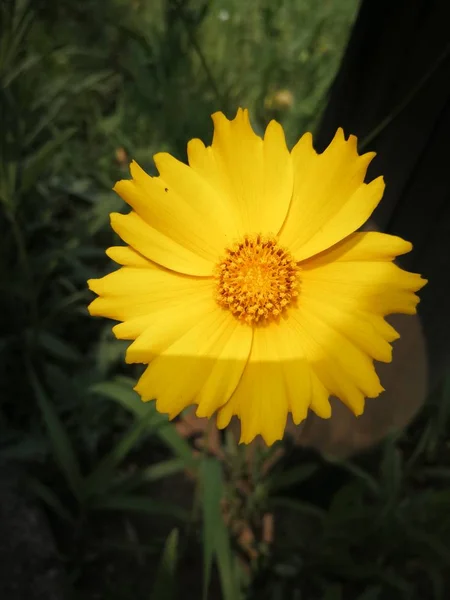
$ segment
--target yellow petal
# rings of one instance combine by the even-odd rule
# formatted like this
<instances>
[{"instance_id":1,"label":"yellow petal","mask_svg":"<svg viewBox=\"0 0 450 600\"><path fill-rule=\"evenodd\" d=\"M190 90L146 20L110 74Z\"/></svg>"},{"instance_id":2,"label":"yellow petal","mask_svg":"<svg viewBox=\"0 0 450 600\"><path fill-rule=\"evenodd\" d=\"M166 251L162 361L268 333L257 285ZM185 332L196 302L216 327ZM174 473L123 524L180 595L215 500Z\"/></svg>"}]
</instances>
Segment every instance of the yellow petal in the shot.
<instances>
[{"instance_id":1,"label":"yellow petal","mask_svg":"<svg viewBox=\"0 0 450 600\"><path fill-rule=\"evenodd\" d=\"M294 174L294 190L288 214L280 235L280 243L290 248L297 260L303 260L329 248L359 228L369 217L379 202L384 192L384 183L381 177L368 184L363 184L368 165L374 156L373 152L358 157L355 137L351 136L345 141L343 130L339 129L330 145L322 154L318 154L313 150L311 134L305 134L292 151Z\"/></svg>"},{"instance_id":2,"label":"yellow petal","mask_svg":"<svg viewBox=\"0 0 450 600\"><path fill-rule=\"evenodd\" d=\"M215 309L203 314L188 330L160 353L147 368L135 388L144 400L156 399L156 404L158 411L169 414L171 419L191 403L199 404L198 411L199 416L209 416L228 400L238 383L247 360L250 349L252 336L251 328L238 322L230 313L215 306Z\"/></svg>"},{"instance_id":3,"label":"yellow petal","mask_svg":"<svg viewBox=\"0 0 450 600\"><path fill-rule=\"evenodd\" d=\"M399 237L387 234L376 232L358 232L350 235L346 238L329 249L316 256L312 259L314 266L330 263L336 261L346 262L373 261L392 261L398 256L408 253L412 250L412 244ZM309 260L307 264L313 264Z\"/></svg>"},{"instance_id":4,"label":"yellow petal","mask_svg":"<svg viewBox=\"0 0 450 600\"><path fill-rule=\"evenodd\" d=\"M132 180L123 180L116 183L114 189L134 210L147 225L146 234L148 241L145 252L141 251L132 241L127 242L151 259L177 271L179 264L175 255L174 267L171 254L175 247L180 247L204 261L215 264L226 246L231 244L236 235L230 215L223 201L208 184L191 168L165 153L155 155L155 162L161 177L151 177L141 169L137 163L133 161L130 166ZM195 258L190 267L184 267L182 271L192 274L203 274L196 272L197 264ZM161 245L166 255L160 252Z\"/></svg>"},{"instance_id":5,"label":"yellow petal","mask_svg":"<svg viewBox=\"0 0 450 600\"><path fill-rule=\"evenodd\" d=\"M254 327L252 348L248 363L238 386L230 401L221 408L217 422L219 427L227 426L232 416L237 415L241 421L241 442L248 443L259 433L269 445L283 436L288 412L292 412L293 420L297 424L306 418L308 407L313 406L324 416L329 416L330 410L328 395L320 382L315 381L316 398L312 398L313 375L306 360L301 339L288 317L266 327Z\"/></svg>"},{"instance_id":6,"label":"yellow petal","mask_svg":"<svg viewBox=\"0 0 450 600\"><path fill-rule=\"evenodd\" d=\"M191 275L208 276L212 274L215 263L203 257L153 228L134 211L126 215L111 213L111 225L115 232L128 244L145 257L171 270Z\"/></svg>"},{"instance_id":7,"label":"yellow petal","mask_svg":"<svg viewBox=\"0 0 450 600\"><path fill-rule=\"evenodd\" d=\"M232 398L219 412L217 423L220 429L227 425L234 413L241 419L241 442L250 443L259 433L269 445L282 438L286 423L288 411L288 400L283 377L282 363L278 359L276 350L272 344L273 339L268 328L255 327L253 335L253 341L250 356L240 382Z\"/></svg>"},{"instance_id":8,"label":"yellow petal","mask_svg":"<svg viewBox=\"0 0 450 600\"><path fill-rule=\"evenodd\" d=\"M212 279L191 277L174 273L149 262L147 268L137 267L123 267L99 279L93 279L88 281L89 288L99 295L88 307L90 314L127 322L132 320L145 318L154 319L154 315L168 309L181 312L186 304L195 304L204 300L212 301L214 290ZM116 335L125 339L130 339L129 334L125 335L129 325L125 323L115 329Z\"/></svg>"},{"instance_id":9,"label":"yellow petal","mask_svg":"<svg viewBox=\"0 0 450 600\"><path fill-rule=\"evenodd\" d=\"M123 266L138 267L151 267L152 265L151 261L150 261L138 252L129 246L114 246L116 247L111 247L106 250L106 253L109 258L115 262Z\"/></svg>"},{"instance_id":10,"label":"yellow petal","mask_svg":"<svg viewBox=\"0 0 450 600\"><path fill-rule=\"evenodd\" d=\"M332 328L339 332L369 356L374 359L383 362L391 362L392 358L392 348L390 344L374 325L370 315L353 309L349 311L337 302L333 302L333 299L323 297L322 294L315 294L313 289L303 294L301 300L302 306L319 318Z\"/></svg>"},{"instance_id":11,"label":"yellow petal","mask_svg":"<svg viewBox=\"0 0 450 600\"><path fill-rule=\"evenodd\" d=\"M353 309L384 316L392 313L415 314L419 299L415 293L427 283L417 274L407 272L390 262L371 262L357 261L353 262L339 261L324 264L311 259L303 264L301 273L302 289L301 294L313 293L328 299L336 305L345 306L349 314Z\"/></svg>"},{"instance_id":12,"label":"yellow petal","mask_svg":"<svg viewBox=\"0 0 450 600\"><path fill-rule=\"evenodd\" d=\"M383 319L384 315L394 312L415 312L418 299L414 292L421 288L425 283L419 276L402 270L391 262L396 255L407 252L411 249L411 245L400 238L374 232L353 234L332 248L302 263L300 306L340 333L369 356L379 361L390 362L392 358L392 349L389 343L398 338L397 332Z\"/></svg>"},{"instance_id":13,"label":"yellow petal","mask_svg":"<svg viewBox=\"0 0 450 600\"><path fill-rule=\"evenodd\" d=\"M240 236L253 233L277 233L285 219L292 194L293 178L291 158L287 149L283 131L280 125L273 121L268 126L263 140L254 133L250 124L247 110L239 109L236 118L230 122L221 112L213 114L214 132L212 146L207 148L198 140L191 141L188 147L189 165L198 173L228 202L229 210L233 215Z\"/></svg>"},{"instance_id":14,"label":"yellow petal","mask_svg":"<svg viewBox=\"0 0 450 600\"><path fill-rule=\"evenodd\" d=\"M223 252L223 248L232 243L238 234L232 215L228 208L228 202L202 177L189 166L176 159L167 153L159 153L154 156L155 164L160 174L160 178L168 192L164 192L163 198L173 204L173 209L177 211L177 215L183 228L193 228L196 236L203 239L212 253L211 257L214 258ZM186 211L184 215L180 210ZM174 202L177 197L179 202Z\"/></svg>"},{"instance_id":15,"label":"yellow petal","mask_svg":"<svg viewBox=\"0 0 450 600\"><path fill-rule=\"evenodd\" d=\"M357 415L363 414L364 406L364 397L377 397L383 390L370 357L322 319L303 306L290 310L289 318L296 322L296 326L300 329L303 346L308 361L315 373L330 395L336 396L343 402Z\"/></svg>"}]
</instances>

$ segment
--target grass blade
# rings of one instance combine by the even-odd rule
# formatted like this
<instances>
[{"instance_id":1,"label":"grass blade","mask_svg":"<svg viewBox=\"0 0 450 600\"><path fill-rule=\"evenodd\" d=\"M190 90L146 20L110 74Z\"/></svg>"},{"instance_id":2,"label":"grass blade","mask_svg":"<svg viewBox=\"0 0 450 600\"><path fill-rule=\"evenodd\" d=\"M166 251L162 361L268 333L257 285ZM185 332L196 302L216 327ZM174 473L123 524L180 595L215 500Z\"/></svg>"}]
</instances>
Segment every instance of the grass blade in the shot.
<instances>
[{"instance_id":1,"label":"grass blade","mask_svg":"<svg viewBox=\"0 0 450 600\"><path fill-rule=\"evenodd\" d=\"M178 458L174 458L162 461L148 467L141 469L136 473L124 476L121 481L115 484L114 488L122 493L128 493L141 486L144 484L160 480L185 470L185 462Z\"/></svg>"},{"instance_id":2,"label":"grass blade","mask_svg":"<svg viewBox=\"0 0 450 600\"><path fill-rule=\"evenodd\" d=\"M148 427L149 415L141 420L134 423L130 429L108 454L102 459L94 470L85 480L85 496L90 497L103 493L109 489L114 484L115 472L116 468L123 460L142 436L144 432Z\"/></svg>"},{"instance_id":3,"label":"grass blade","mask_svg":"<svg viewBox=\"0 0 450 600\"><path fill-rule=\"evenodd\" d=\"M161 560L159 565L155 583L152 591L151 600L174 600L176 597L176 568L178 557L179 531L175 528L169 535L165 543Z\"/></svg>"},{"instance_id":4,"label":"grass blade","mask_svg":"<svg viewBox=\"0 0 450 600\"><path fill-rule=\"evenodd\" d=\"M55 458L72 492L80 503L83 501L83 479L76 455L68 435L56 411L32 369L30 368L29 372L30 378L36 397L39 407L43 416L46 428L52 445Z\"/></svg>"},{"instance_id":5,"label":"grass blade","mask_svg":"<svg viewBox=\"0 0 450 600\"><path fill-rule=\"evenodd\" d=\"M303 464L292 468L288 470L275 473L269 477L269 485L272 492L278 492L285 489L302 482L306 480L316 472L318 468L317 464L309 463L311 464Z\"/></svg>"},{"instance_id":6,"label":"grass blade","mask_svg":"<svg viewBox=\"0 0 450 600\"><path fill-rule=\"evenodd\" d=\"M173 425L168 421L168 417L157 412L154 401L145 403L141 401L138 395L133 389L134 382L129 378L121 377L109 382L103 382L92 387L91 391L95 392L119 403L126 409L130 411L138 417L143 418L149 415L148 426L154 429L154 433L179 457L185 461L186 466L195 467L195 461L190 446L178 433Z\"/></svg>"},{"instance_id":7,"label":"grass blade","mask_svg":"<svg viewBox=\"0 0 450 600\"><path fill-rule=\"evenodd\" d=\"M31 492L62 519L73 523L73 517L65 508L59 499L50 488L38 480L33 478L28 481L28 486Z\"/></svg>"},{"instance_id":8,"label":"grass blade","mask_svg":"<svg viewBox=\"0 0 450 600\"><path fill-rule=\"evenodd\" d=\"M235 600L239 597L236 591L236 586L229 535L222 515L221 504L224 489L222 469L220 463L215 459L207 457L202 460L200 473L201 473L203 515L203 549L204 553L203 562L203 599L207 600L211 574L212 563L215 556L218 565L224 600Z\"/></svg>"}]
</instances>

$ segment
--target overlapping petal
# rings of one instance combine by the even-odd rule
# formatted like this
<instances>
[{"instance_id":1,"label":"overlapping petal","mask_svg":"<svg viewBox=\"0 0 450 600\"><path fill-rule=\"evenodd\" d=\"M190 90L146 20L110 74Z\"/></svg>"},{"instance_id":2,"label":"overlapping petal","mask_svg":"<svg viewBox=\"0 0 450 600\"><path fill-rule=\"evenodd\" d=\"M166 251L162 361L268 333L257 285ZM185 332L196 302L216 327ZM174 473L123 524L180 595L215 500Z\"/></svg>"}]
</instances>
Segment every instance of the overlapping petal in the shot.
<instances>
[{"instance_id":1,"label":"overlapping petal","mask_svg":"<svg viewBox=\"0 0 450 600\"><path fill-rule=\"evenodd\" d=\"M364 183L367 168L375 153L369 153L359 156L357 152L357 140L353 135L346 140L342 129L339 129L330 145L322 154L316 153L313 147L311 134L304 134L292 151L294 174L294 186L292 199L287 217L280 234L280 243L290 248L297 260L303 260L331 247L359 228L370 216L382 197L384 190L384 183L381 176L368 184Z\"/></svg>"},{"instance_id":2,"label":"overlapping petal","mask_svg":"<svg viewBox=\"0 0 450 600\"><path fill-rule=\"evenodd\" d=\"M135 339L143 334L154 335L155 352L161 337L171 340L188 326L192 321L202 317L203 313L217 307L213 301L213 284L211 279L191 277L175 273L161 267L147 260L146 266L125 266L99 279L89 280L88 285L98 296L89 306L90 315L106 317L123 322L113 328L116 337L123 339ZM120 250L112 249L108 251L116 258L126 262L146 260L138 257L134 251L125 248ZM128 351L128 356L135 357L135 349L132 345ZM159 331L159 337L155 332Z\"/></svg>"},{"instance_id":3,"label":"overlapping petal","mask_svg":"<svg viewBox=\"0 0 450 600\"><path fill-rule=\"evenodd\" d=\"M158 411L169 414L171 419L190 404L198 404L197 415L202 416L209 416L225 403L233 393L241 377L246 365L252 341L252 330L236 320L230 313L215 306L214 309L203 315L160 353L147 368L135 388L144 401L156 398Z\"/></svg>"},{"instance_id":4,"label":"overlapping petal","mask_svg":"<svg viewBox=\"0 0 450 600\"><path fill-rule=\"evenodd\" d=\"M218 415L218 426L222 428L227 426L233 415L237 415L241 421L241 441L247 443L253 440L260 433L268 445L282 438L288 413L291 412L295 423L300 423L306 416L309 407L324 417L330 416L331 410L328 400L328 394L321 382L310 368L304 349L302 337L288 317L266 327L254 327L253 342L248 363L237 388L230 401L221 408Z\"/></svg>"},{"instance_id":5,"label":"overlapping petal","mask_svg":"<svg viewBox=\"0 0 450 600\"><path fill-rule=\"evenodd\" d=\"M214 134L212 145L208 148L199 140L192 140L187 147L190 167L203 178L226 201L235 221L239 236L255 233L277 233L285 219L291 199L293 186L293 174L291 158L287 148L283 131L280 125L273 120L268 126L263 139L256 135L251 126L247 110L239 109L236 118L230 121L221 113L213 114Z\"/></svg>"},{"instance_id":6,"label":"overlapping petal","mask_svg":"<svg viewBox=\"0 0 450 600\"><path fill-rule=\"evenodd\" d=\"M161 175L153 178L146 173L133 161L130 168L132 179L119 181L113 189L135 210L133 214L126 216L116 215L113 219L113 226L123 239L146 257L166 267L185 273L200 275L210 274L224 247L231 243L236 234L231 217L222 200L201 176L184 164L164 152L155 156L155 163Z\"/></svg>"}]
</instances>

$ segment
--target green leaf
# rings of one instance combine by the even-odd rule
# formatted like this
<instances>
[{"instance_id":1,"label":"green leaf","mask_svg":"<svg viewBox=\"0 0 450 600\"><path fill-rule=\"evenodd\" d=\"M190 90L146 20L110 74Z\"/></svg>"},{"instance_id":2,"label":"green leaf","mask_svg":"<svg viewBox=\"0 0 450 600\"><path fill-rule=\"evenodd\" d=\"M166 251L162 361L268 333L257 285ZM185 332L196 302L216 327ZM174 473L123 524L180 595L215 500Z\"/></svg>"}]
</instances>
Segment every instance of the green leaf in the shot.
<instances>
[{"instance_id":1,"label":"green leaf","mask_svg":"<svg viewBox=\"0 0 450 600\"><path fill-rule=\"evenodd\" d=\"M73 522L73 517L66 509L60 500L50 488L38 480L33 478L28 481L28 486L32 493L42 501L61 518L68 521Z\"/></svg>"},{"instance_id":2,"label":"green leaf","mask_svg":"<svg viewBox=\"0 0 450 600\"><path fill-rule=\"evenodd\" d=\"M71 128L66 130L47 142L28 159L23 169L20 192L28 191L39 179L43 171L48 165L53 155L58 149L63 144L76 132L75 128Z\"/></svg>"},{"instance_id":3,"label":"green leaf","mask_svg":"<svg viewBox=\"0 0 450 600\"><path fill-rule=\"evenodd\" d=\"M35 462L44 458L48 452L48 445L46 444L44 439L40 439L29 435L24 438L22 434L22 439L14 443L11 443L5 446L0 449L0 459L5 460L24 461L26 462L32 460Z\"/></svg>"},{"instance_id":4,"label":"green leaf","mask_svg":"<svg viewBox=\"0 0 450 600\"><path fill-rule=\"evenodd\" d=\"M42 348L43 348L55 358L76 362L80 360L80 355L67 343L50 333L45 331L41 331L38 336L38 340Z\"/></svg>"},{"instance_id":5,"label":"green leaf","mask_svg":"<svg viewBox=\"0 0 450 600\"><path fill-rule=\"evenodd\" d=\"M151 415L147 423L168 447L179 457L185 461L186 466L195 467L196 463L189 445L178 433L175 428L168 420L167 416L157 412L154 402L142 402L138 395L133 389L134 382L129 378L121 377L109 382L104 382L96 385L91 388L92 392L97 393L115 401L140 418L147 418L147 415Z\"/></svg>"},{"instance_id":6,"label":"green leaf","mask_svg":"<svg viewBox=\"0 0 450 600\"><path fill-rule=\"evenodd\" d=\"M151 600L173 600L177 597L176 592L176 568L178 557L179 531L175 528L169 535L165 543L163 552L156 576L156 580L152 591Z\"/></svg>"},{"instance_id":7,"label":"green leaf","mask_svg":"<svg viewBox=\"0 0 450 600\"><path fill-rule=\"evenodd\" d=\"M366 471L357 465L350 461L337 461L335 464L345 469L355 477L359 481L365 485L365 487L375 495L379 495L379 485L376 479Z\"/></svg>"},{"instance_id":8,"label":"green leaf","mask_svg":"<svg viewBox=\"0 0 450 600\"><path fill-rule=\"evenodd\" d=\"M99 510L114 510L121 511L142 513L151 515L166 516L174 517L182 521L187 521L189 518L189 512L173 504L155 501L143 495L121 494L114 495L102 496L93 500L89 507Z\"/></svg>"},{"instance_id":9,"label":"green leaf","mask_svg":"<svg viewBox=\"0 0 450 600\"><path fill-rule=\"evenodd\" d=\"M237 566L234 559L231 547L229 532L221 518L221 526L217 529L216 546L215 551L221 583L221 587L223 600L239 600L240 594L237 573Z\"/></svg>"},{"instance_id":10,"label":"green leaf","mask_svg":"<svg viewBox=\"0 0 450 600\"><path fill-rule=\"evenodd\" d=\"M215 556L218 566L224 600L236 600L238 596L235 573L229 535L222 515L221 502L224 494L223 475L220 463L215 458L205 457L201 464L200 470L202 491L203 525L203 598L207 600L211 574L212 563Z\"/></svg>"},{"instance_id":11,"label":"green leaf","mask_svg":"<svg viewBox=\"0 0 450 600\"><path fill-rule=\"evenodd\" d=\"M222 472L221 468L218 462L212 458L206 457L202 462L200 471L202 488L203 528L203 599L207 599L211 573L212 564L216 545L217 531L223 519L220 503L222 498L223 491Z\"/></svg>"},{"instance_id":12,"label":"green leaf","mask_svg":"<svg viewBox=\"0 0 450 600\"><path fill-rule=\"evenodd\" d=\"M30 368L29 373L32 386L35 392L36 398L43 417L53 450L55 458L71 490L80 503L83 499L83 480L80 467L75 452L68 435L56 411L32 369Z\"/></svg>"},{"instance_id":13,"label":"green leaf","mask_svg":"<svg viewBox=\"0 0 450 600\"><path fill-rule=\"evenodd\" d=\"M415 543L423 547L437 559L442 561L447 567L450 566L450 550L447 545L443 544L432 532L422 531L411 525L409 525L404 528L409 539L410 543Z\"/></svg>"},{"instance_id":14,"label":"green leaf","mask_svg":"<svg viewBox=\"0 0 450 600\"><path fill-rule=\"evenodd\" d=\"M183 460L176 458L159 462L146 468L141 469L136 473L124 477L122 481L114 485L115 489L119 490L123 493L127 493L141 486L146 483L157 481L185 470L186 465Z\"/></svg>"},{"instance_id":15,"label":"green leaf","mask_svg":"<svg viewBox=\"0 0 450 600\"><path fill-rule=\"evenodd\" d=\"M305 515L315 517L319 519L323 519L325 515L325 511L313 505L296 499L285 497L272 497L269 501L269 506L272 508L281 508L296 511Z\"/></svg>"},{"instance_id":16,"label":"green leaf","mask_svg":"<svg viewBox=\"0 0 450 600\"><path fill-rule=\"evenodd\" d=\"M306 480L317 471L318 465L312 463L310 464L303 464L285 471L271 475L270 474L268 482L271 491L279 491Z\"/></svg>"},{"instance_id":17,"label":"green leaf","mask_svg":"<svg viewBox=\"0 0 450 600\"><path fill-rule=\"evenodd\" d=\"M102 459L94 470L85 480L85 486L84 493L86 498L106 492L114 483L116 467L120 464L148 428L148 422L150 415L136 422L110 452Z\"/></svg>"}]
</instances>

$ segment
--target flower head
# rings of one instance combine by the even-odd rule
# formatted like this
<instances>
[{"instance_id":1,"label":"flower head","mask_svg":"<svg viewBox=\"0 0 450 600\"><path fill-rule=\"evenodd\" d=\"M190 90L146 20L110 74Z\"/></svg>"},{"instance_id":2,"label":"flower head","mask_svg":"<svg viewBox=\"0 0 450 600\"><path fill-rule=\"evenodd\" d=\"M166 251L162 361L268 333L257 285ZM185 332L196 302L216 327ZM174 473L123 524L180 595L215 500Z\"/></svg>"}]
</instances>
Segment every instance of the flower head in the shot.
<instances>
[{"instance_id":1,"label":"flower head","mask_svg":"<svg viewBox=\"0 0 450 600\"><path fill-rule=\"evenodd\" d=\"M89 281L89 287L99 296L89 306L90 313L120 321L113 329L117 339L133 340L126 353L127 362L148 364L135 388L144 401L155 399L157 409L173 418L188 405L196 404L198 417L211 417L216 411L218 427L226 427L234 414L241 420L241 441L249 442L260 433L269 445L282 437L289 412L298 425L310 409L323 418L331 417L329 395L336 396L358 416L363 413L365 397L375 398L383 391L372 361L392 361L391 342L400 336L383 318L390 313L414 314L419 300L416 293L427 281L394 265L393 259L413 249L410 243L392 235L357 231L368 219L383 195L384 183L381 177L365 184L366 170L375 153L357 155L357 139L338 130L329 147L320 155L313 148L311 135L306 133L289 153L281 126L272 120L262 140L252 130L247 111L239 109L235 120L228 121L222 113L213 114L214 135L211 147L196 139L188 143L188 166L163 152L153 157L160 175L151 178L133 161L130 166L132 179L118 182L114 189L133 209L127 215L112 213L111 225L127 245L109 248L106 253L122 267L103 278Z\"/></svg>"}]
</instances>

